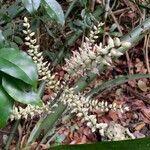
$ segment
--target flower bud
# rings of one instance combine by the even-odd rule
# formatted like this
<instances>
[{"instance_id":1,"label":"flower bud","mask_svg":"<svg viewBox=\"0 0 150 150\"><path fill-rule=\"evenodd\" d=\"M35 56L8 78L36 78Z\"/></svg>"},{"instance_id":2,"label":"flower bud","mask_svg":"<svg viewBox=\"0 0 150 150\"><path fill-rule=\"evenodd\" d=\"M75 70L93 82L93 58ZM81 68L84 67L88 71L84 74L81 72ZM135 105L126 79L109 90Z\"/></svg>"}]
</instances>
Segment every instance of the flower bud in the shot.
<instances>
[{"instance_id":1,"label":"flower bud","mask_svg":"<svg viewBox=\"0 0 150 150\"><path fill-rule=\"evenodd\" d=\"M28 18L26 17L24 17L24 22L27 23L28 22Z\"/></svg>"},{"instance_id":2,"label":"flower bud","mask_svg":"<svg viewBox=\"0 0 150 150\"><path fill-rule=\"evenodd\" d=\"M118 47L122 44L121 43L120 39L116 37L115 39L114 37L114 44L117 48Z\"/></svg>"},{"instance_id":3,"label":"flower bud","mask_svg":"<svg viewBox=\"0 0 150 150\"><path fill-rule=\"evenodd\" d=\"M126 41L122 41L124 42L121 42L122 47L126 48L130 48L131 47L131 43Z\"/></svg>"},{"instance_id":4,"label":"flower bud","mask_svg":"<svg viewBox=\"0 0 150 150\"><path fill-rule=\"evenodd\" d=\"M112 48L114 47L114 43L113 39L109 36L108 41L108 45L111 49Z\"/></svg>"}]
</instances>

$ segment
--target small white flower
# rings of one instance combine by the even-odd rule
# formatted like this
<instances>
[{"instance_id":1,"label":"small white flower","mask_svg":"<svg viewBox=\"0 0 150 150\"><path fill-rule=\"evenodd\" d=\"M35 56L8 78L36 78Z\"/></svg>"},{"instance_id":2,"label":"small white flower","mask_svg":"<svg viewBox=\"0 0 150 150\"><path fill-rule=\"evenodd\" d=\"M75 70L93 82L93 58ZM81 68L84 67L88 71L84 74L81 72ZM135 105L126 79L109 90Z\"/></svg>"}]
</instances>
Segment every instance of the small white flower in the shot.
<instances>
[{"instance_id":1,"label":"small white flower","mask_svg":"<svg viewBox=\"0 0 150 150\"><path fill-rule=\"evenodd\" d=\"M33 32L29 34L31 35L29 36L33 37L35 34L35 32Z\"/></svg>"},{"instance_id":2,"label":"small white flower","mask_svg":"<svg viewBox=\"0 0 150 150\"><path fill-rule=\"evenodd\" d=\"M125 111L129 111L130 110L129 107L125 106L127 107L124 107L124 109Z\"/></svg>"},{"instance_id":3,"label":"small white flower","mask_svg":"<svg viewBox=\"0 0 150 150\"><path fill-rule=\"evenodd\" d=\"M115 37L114 39L114 43L116 47L119 47L121 44L121 42L119 38Z\"/></svg>"},{"instance_id":4,"label":"small white flower","mask_svg":"<svg viewBox=\"0 0 150 150\"><path fill-rule=\"evenodd\" d=\"M131 47L131 43L126 41L122 41L121 43L122 47L129 48Z\"/></svg>"},{"instance_id":5,"label":"small white flower","mask_svg":"<svg viewBox=\"0 0 150 150\"><path fill-rule=\"evenodd\" d=\"M97 39L98 39L99 36L95 36L92 38Z\"/></svg>"},{"instance_id":6,"label":"small white flower","mask_svg":"<svg viewBox=\"0 0 150 150\"><path fill-rule=\"evenodd\" d=\"M77 115L78 117L82 117L84 115L82 113L78 113Z\"/></svg>"},{"instance_id":7,"label":"small white flower","mask_svg":"<svg viewBox=\"0 0 150 150\"><path fill-rule=\"evenodd\" d=\"M90 127L92 127L93 126L91 122L87 122L87 126Z\"/></svg>"},{"instance_id":8,"label":"small white flower","mask_svg":"<svg viewBox=\"0 0 150 150\"><path fill-rule=\"evenodd\" d=\"M118 51L114 48L112 48L110 52L111 54L111 56L117 56L115 57L120 56L124 54Z\"/></svg>"},{"instance_id":9,"label":"small white flower","mask_svg":"<svg viewBox=\"0 0 150 150\"><path fill-rule=\"evenodd\" d=\"M94 127L90 130L93 132L97 131L96 130L96 128Z\"/></svg>"},{"instance_id":10,"label":"small white flower","mask_svg":"<svg viewBox=\"0 0 150 150\"><path fill-rule=\"evenodd\" d=\"M93 51L89 51L89 56L91 59L95 59L96 57L95 53Z\"/></svg>"},{"instance_id":11,"label":"small white flower","mask_svg":"<svg viewBox=\"0 0 150 150\"><path fill-rule=\"evenodd\" d=\"M110 62L109 64L105 59L102 59L102 62L104 65L111 66Z\"/></svg>"},{"instance_id":12,"label":"small white flower","mask_svg":"<svg viewBox=\"0 0 150 150\"><path fill-rule=\"evenodd\" d=\"M35 39L34 40L30 40L31 43L34 44L38 41Z\"/></svg>"},{"instance_id":13,"label":"small white flower","mask_svg":"<svg viewBox=\"0 0 150 150\"><path fill-rule=\"evenodd\" d=\"M94 24L93 28L94 30L98 30L98 29Z\"/></svg>"},{"instance_id":14,"label":"small white flower","mask_svg":"<svg viewBox=\"0 0 150 150\"><path fill-rule=\"evenodd\" d=\"M104 58L110 65L112 62L112 61L111 57L107 56L104 57Z\"/></svg>"},{"instance_id":15,"label":"small white flower","mask_svg":"<svg viewBox=\"0 0 150 150\"><path fill-rule=\"evenodd\" d=\"M22 30L24 34L28 34L29 33L25 30Z\"/></svg>"},{"instance_id":16,"label":"small white flower","mask_svg":"<svg viewBox=\"0 0 150 150\"><path fill-rule=\"evenodd\" d=\"M25 45L29 46L31 44L29 42L25 42Z\"/></svg>"},{"instance_id":17,"label":"small white flower","mask_svg":"<svg viewBox=\"0 0 150 150\"><path fill-rule=\"evenodd\" d=\"M26 17L24 17L24 22L27 23L28 22L28 18Z\"/></svg>"},{"instance_id":18,"label":"small white flower","mask_svg":"<svg viewBox=\"0 0 150 150\"><path fill-rule=\"evenodd\" d=\"M30 39L30 37L28 36L24 38L26 39L24 40L29 41Z\"/></svg>"},{"instance_id":19,"label":"small white flower","mask_svg":"<svg viewBox=\"0 0 150 150\"><path fill-rule=\"evenodd\" d=\"M114 40L109 36L108 40L108 44L110 48L113 48L114 46Z\"/></svg>"},{"instance_id":20,"label":"small white flower","mask_svg":"<svg viewBox=\"0 0 150 150\"><path fill-rule=\"evenodd\" d=\"M117 104L114 102L112 105L113 108L116 108Z\"/></svg>"},{"instance_id":21,"label":"small white flower","mask_svg":"<svg viewBox=\"0 0 150 150\"><path fill-rule=\"evenodd\" d=\"M23 23L23 26L27 28L30 28L30 24L28 23Z\"/></svg>"}]
</instances>

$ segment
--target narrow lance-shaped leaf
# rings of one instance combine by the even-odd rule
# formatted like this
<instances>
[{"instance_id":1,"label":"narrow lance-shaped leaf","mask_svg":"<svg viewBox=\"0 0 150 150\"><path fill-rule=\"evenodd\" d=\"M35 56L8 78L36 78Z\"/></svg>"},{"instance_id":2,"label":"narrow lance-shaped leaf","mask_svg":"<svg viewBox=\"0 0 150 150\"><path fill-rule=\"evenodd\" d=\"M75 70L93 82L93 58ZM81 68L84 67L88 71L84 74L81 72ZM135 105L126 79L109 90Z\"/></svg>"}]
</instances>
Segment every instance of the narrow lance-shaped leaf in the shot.
<instances>
[{"instance_id":1,"label":"narrow lance-shaped leaf","mask_svg":"<svg viewBox=\"0 0 150 150\"><path fill-rule=\"evenodd\" d=\"M43 0L42 2L45 9L47 13L50 17L50 18L54 19L63 26L65 22L65 19L63 11L61 5L55 0Z\"/></svg>"},{"instance_id":2,"label":"narrow lance-shaped leaf","mask_svg":"<svg viewBox=\"0 0 150 150\"><path fill-rule=\"evenodd\" d=\"M130 80L134 80L142 78L150 78L150 74L132 74L134 75L130 74L132 75L118 76L114 79L112 79L103 83L99 85L98 85L94 88L87 94L85 95L88 96L92 96L97 93L99 94L99 93L104 91L105 90L110 89L117 86L122 84Z\"/></svg>"},{"instance_id":3,"label":"narrow lance-shaped leaf","mask_svg":"<svg viewBox=\"0 0 150 150\"><path fill-rule=\"evenodd\" d=\"M41 0L22 0L22 2L27 10L31 13L35 12L39 7L41 2Z\"/></svg>"},{"instance_id":4,"label":"narrow lance-shaped leaf","mask_svg":"<svg viewBox=\"0 0 150 150\"><path fill-rule=\"evenodd\" d=\"M1 49L0 50L0 71L1 71L11 76L21 80L28 84L32 85L35 89L37 85L37 83L38 77L36 65L35 65L30 57L24 52L11 48L3 48Z\"/></svg>"}]
</instances>

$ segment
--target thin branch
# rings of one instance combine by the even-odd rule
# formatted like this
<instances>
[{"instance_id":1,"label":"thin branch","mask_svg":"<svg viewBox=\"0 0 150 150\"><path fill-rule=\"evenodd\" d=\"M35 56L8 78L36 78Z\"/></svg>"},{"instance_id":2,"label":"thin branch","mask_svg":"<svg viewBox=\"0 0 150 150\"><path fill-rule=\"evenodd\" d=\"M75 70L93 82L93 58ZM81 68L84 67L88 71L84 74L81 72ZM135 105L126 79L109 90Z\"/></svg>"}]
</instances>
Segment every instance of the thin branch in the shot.
<instances>
[{"instance_id":1,"label":"thin branch","mask_svg":"<svg viewBox=\"0 0 150 150\"><path fill-rule=\"evenodd\" d=\"M147 69L149 74L150 74L150 66L148 54L148 51L150 43L150 35L148 35L146 44L145 49L145 56Z\"/></svg>"}]
</instances>

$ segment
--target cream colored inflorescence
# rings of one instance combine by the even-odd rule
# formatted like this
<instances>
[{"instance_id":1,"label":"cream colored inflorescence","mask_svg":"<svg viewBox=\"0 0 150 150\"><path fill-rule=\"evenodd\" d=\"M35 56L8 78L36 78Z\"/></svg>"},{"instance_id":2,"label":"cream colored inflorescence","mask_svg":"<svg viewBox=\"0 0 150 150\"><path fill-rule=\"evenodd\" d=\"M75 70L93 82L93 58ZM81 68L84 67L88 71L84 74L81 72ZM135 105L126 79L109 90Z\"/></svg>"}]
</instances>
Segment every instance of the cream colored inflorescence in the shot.
<instances>
[{"instance_id":1,"label":"cream colored inflorescence","mask_svg":"<svg viewBox=\"0 0 150 150\"><path fill-rule=\"evenodd\" d=\"M66 64L64 67L65 70L71 75L76 75L81 74L81 75L85 73L89 70L97 74L99 73L98 69L97 69L100 64L103 64L109 66L112 64L112 58L121 56L123 53L119 51L118 52L118 48L123 47L129 48L131 45L131 43L129 42L121 42L119 38L115 37L113 40L109 35L107 42L107 46L103 46L102 43L96 44L95 42L98 38L98 34L100 31L100 29L103 24L101 22L97 27L95 26L94 25L93 30L90 31L89 38L87 37L85 37L85 41L83 42L82 47L79 48L79 51L75 51L73 52L73 56L68 60L67 58L66 60Z\"/></svg>"},{"instance_id":2,"label":"cream colored inflorescence","mask_svg":"<svg viewBox=\"0 0 150 150\"><path fill-rule=\"evenodd\" d=\"M86 37L84 42L82 48L79 48L79 52L74 52L70 60L66 60L66 64L64 68L68 73L74 75L78 73L82 73L88 70L98 73L97 68L99 64L111 65L112 61L112 57L119 56L123 54L115 49L122 46L130 47L130 43L126 42L122 43L119 38L112 39L110 36L108 39L108 46L103 47L101 42L98 46L95 42L98 37L99 30L103 24L101 23L96 27L95 25L90 33L89 38ZM115 135L116 140L127 138L123 135L125 135L126 129L124 128L123 133L119 131L116 135L109 134L109 131L112 130L112 125L104 123L99 123L96 116L95 111L99 111L101 113L107 112L111 110L115 111L119 111L123 113L129 109L125 106L117 105L116 103L110 104L107 102L95 100L89 97L86 97L80 94L74 94L74 88L65 87L59 99L63 104L68 106L68 108L71 112L76 114L77 116L82 118L81 122L85 122L88 127L94 132L98 130L103 137L107 137L111 140ZM49 66L48 62L44 62L44 59L41 52L39 52L39 46L36 44L35 33L30 31L30 25L28 20L25 16L23 25L26 29L22 31L26 35L25 40L26 40L25 44L29 47L28 53L33 59L37 66L40 78L40 80L47 80L47 87L53 89L58 89L59 82L54 80L54 75L52 76L49 70ZM32 118L37 115L40 116L44 113L51 113L51 111L48 104L43 104L42 108L38 106L29 105L25 108L18 107L14 107L13 112L11 116L11 120L16 119L20 119L22 118L27 119L28 117ZM128 137L132 137L128 131ZM113 127L116 129L116 126ZM121 130L123 129L122 126Z\"/></svg>"},{"instance_id":3,"label":"cream colored inflorescence","mask_svg":"<svg viewBox=\"0 0 150 150\"><path fill-rule=\"evenodd\" d=\"M93 113L91 113L95 110L98 111L102 113L110 111L110 110L119 111L123 113L126 111L128 111L128 107L126 106L124 107L115 103L111 104L108 104L108 102L103 102L105 101L100 102L97 100L92 99L89 97L85 97L80 94L74 94L74 89L72 88L65 88L64 91L61 96L60 99L66 106L66 104L68 105L68 109L70 109L71 113L73 113L77 114L78 117L82 117L82 122L86 122L86 124L90 129L91 127L92 132L94 132L98 129L100 133L104 135L104 133L103 133L105 128L108 128L109 125L105 123L98 123L98 121L96 115Z\"/></svg>"},{"instance_id":4,"label":"cream colored inflorescence","mask_svg":"<svg viewBox=\"0 0 150 150\"><path fill-rule=\"evenodd\" d=\"M43 102L42 106L32 105L28 104L30 105L28 105L24 108L23 108L20 106L16 107L18 106L14 106L13 109L12 113L10 117L10 120L14 120L25 119L29 118L32 119L37 116L38 117L42 116L42 115L51 113L51 108L49 107L49 103L45 104Z\"/></svg>"},{"instance_id":5,"label":"cream colored inflorescence","mask_svg":"<svg viewBox=\"0 0 150 150\"><path fill-rule=\"evenodd\" d=\"M59 89L59 81L56 81L55 79L55 75L52 75L50 70L49 69L50 64L46 61L44 61L44 56L43 58L42 52L39 51L39 45L37 45L37 41L35 37L35 32L32 32L30 29L30 24L27 18L25 16L24 18L24 22L23 24L24 28L23 32L25 35L25 45L26 45L30 48L27 51L27 53L31 56L33 60L37 65L39 77L39 80L46 80L47 82L46 86L47 86L48 89L52 89L57 90Z\"/></svg>"}]
</instances>

